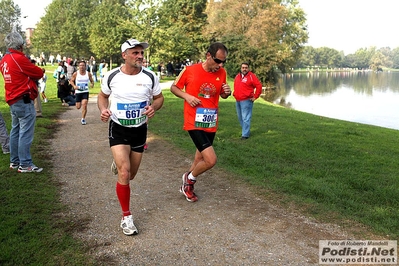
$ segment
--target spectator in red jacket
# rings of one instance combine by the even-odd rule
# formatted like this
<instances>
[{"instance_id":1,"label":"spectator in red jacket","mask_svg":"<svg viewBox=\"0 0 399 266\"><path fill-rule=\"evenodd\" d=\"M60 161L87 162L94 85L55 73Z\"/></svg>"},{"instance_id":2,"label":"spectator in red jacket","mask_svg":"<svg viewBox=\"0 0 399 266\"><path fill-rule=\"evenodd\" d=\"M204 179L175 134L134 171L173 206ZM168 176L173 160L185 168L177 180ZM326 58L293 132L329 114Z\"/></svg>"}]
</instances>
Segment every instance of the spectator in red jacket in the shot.
<instances>
[{"instance_id":1,"label":"spectator in red jacket","mask_svg":"<svg viewBox=\"0 0 399 266\"><path fill-rule=\"evenodd\" d=\"M242 130L242 134L241 139L244 140L249 138L250 134L250 126L252 115L253 104L255 100L259 98L262 90L262 85L256 75L249 70L249 63L245 62L241 64L241 70L235 78L234 83L234 90L233 95L236 100L236 108L238 117Z\"/></svg>"},{"instance_id":2,"label":"spectator in red jacket","mask_svg":"<svg viewBox=\"0 0 399 266\"><path fill-rule=\"evenodd\" d=\"M44 169L38 167L33 164L30 149L34 136L34 129L36 118L36 112L34 106L34 99L38 96L37 81L43 76L43 72L41 68L31 63L30 59L23 53L23 48L25 43L21 35L17 32L13 31L6 36L4 42L7 48L7 52L0 62L0 70L3 76L5 85L5 97L10 109L12 120L12 127L10 133L10 169L18 169L18 172L40 172Z\"/></svg>"}]
</instances>

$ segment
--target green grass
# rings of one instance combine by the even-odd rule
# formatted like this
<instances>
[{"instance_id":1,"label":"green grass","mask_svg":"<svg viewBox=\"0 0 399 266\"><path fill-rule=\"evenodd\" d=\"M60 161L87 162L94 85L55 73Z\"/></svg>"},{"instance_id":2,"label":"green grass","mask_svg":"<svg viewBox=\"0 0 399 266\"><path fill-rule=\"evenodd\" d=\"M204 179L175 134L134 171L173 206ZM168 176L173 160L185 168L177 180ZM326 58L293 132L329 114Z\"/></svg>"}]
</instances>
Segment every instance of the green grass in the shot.
<instances>
[{"instance_id":1,"label":"green grass","mask_svg":"<svg viewBox=\"0 0 399 266\"><path fill-rule=\"evenodd\" d=\"M241 130L236 116L234 98L220 101L220 122L214 145L218 158L217 167L224 169L237 178L244 180L264 193L271 193L278 203L293 204L303 212L320 220L341 223L346 220L365 225L375 233L388 236L393 239L399 236L399 164L399 147L395 144L399 136L399 131L326 118L283 108L258 100L255 104L251 129L251 137L246 141L239 140ZM182 100L175 97L169 92L165 92L165 106L150 123L151 131L170 141L180 149L186 150L189 157L193 155L193 145L190 138L182 129Z\"/></svg>"},{"instance_id":2,"label":"green grass","mask_svg":"<svg viewBox=\"0 0 399 266\"><path fill-rule=\"evenodd\" d=\"M37 119L34 142L32 146L32 154L34 162L39 166L46 165L46 170L40 174L20 174L9 169L9 156L0 156L0 222L0 265L93 265L97 263L87 255L88 247L72 237L71 233L77 226L65 215L67 208L60 203L59 185L52 175L51 171L47 170L52 168L51 159L46 151L50 145L49 141L57 130L57 115L65 109L61 106L61 102L56 97L56 83L52 75L54 67L48 66L45 71L48 77L46 94L49 99L48 103L43 104L43 118ZM2 76L0 82L0 109L8 127L9 133L11 122L9 108L4 99L4 84ZM100 91L97 83L94 92Z\"/></svg>"},{"instance_id":3,"label":"green grass","mask_svg":"<svg viewBox=\"0 0 399 266\"><path fill-rule=\"evenodd\" d=\"M229 172L232 176L246 181L259 193L277 204L297 208L307 216L312 216L323 221L334 222L351 229L352 225L361 225L371 232L385 238L396 239L399 235L399 145L395 145L399 136L399 131L330 119L282 108L259 100L255 103L250 140L240 141L240 129L235 112L234 99L221 100L219 114L220 122L214 145L218 158L217 167ZM55 82L51 75L54 67L48 67L47 95L50 101L44 105L43 112L44 117L37 120L34 142L32 148L34 162L38 165L45 165L47 170L39 175L22 175L8 169L9 156L0 156L0 265L95 265L101 263L92 259L88 254L88 248L84 243L72 238L71 234L76 226L68 216L64 216L67 207L60 202L59 185L51 173L51 159L46 151L57 128L56 120L58 114L64 110L56 96ZM173 144L176 148L186 152L187 156L191 159L194 153L194 147L186 132L182 130L182 99L177 98L168 91L164 91L165 99L164 106L150 122L150 130ZM11 120L8 107L4 101L3 79L0 78L0 109L10 130ZM100 90L97 82L93 94Z\"/></svg>"}]
</instances>

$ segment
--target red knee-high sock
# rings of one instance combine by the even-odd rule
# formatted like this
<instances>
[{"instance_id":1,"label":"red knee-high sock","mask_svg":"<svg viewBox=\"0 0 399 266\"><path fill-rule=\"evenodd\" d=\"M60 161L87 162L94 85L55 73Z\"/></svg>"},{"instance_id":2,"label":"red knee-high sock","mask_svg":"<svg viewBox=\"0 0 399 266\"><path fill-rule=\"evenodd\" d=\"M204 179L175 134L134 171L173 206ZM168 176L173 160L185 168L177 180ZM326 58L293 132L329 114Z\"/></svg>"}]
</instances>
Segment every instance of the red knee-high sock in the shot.
<instances>
[{"instance_id":1,"label":"red knee-high sock","mask_svg":"<svg viewBox=\"0 0 399 266\"><path fill-rule=\"evenodd\" d=\"M123 216L126 216L131 215L130 208L130 186L129 184L125 185L123 185L118 182L117 181L116 188L116 193L122 209Z\"/></svg>"}]
</instances>

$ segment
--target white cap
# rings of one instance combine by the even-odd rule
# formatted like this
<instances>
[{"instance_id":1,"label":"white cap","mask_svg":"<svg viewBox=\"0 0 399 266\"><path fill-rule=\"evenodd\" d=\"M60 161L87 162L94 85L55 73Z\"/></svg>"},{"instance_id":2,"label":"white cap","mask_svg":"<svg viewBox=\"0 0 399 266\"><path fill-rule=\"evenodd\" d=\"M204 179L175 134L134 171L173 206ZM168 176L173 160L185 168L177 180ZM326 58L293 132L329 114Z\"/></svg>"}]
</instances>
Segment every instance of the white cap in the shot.
<instances>
[{"instance_id":1,"label":"white cap","mask_svg":"<svg viewBox=\"0 0 399 266\"><path fill-rule=\"evenodd\" d=\"M138 40L134 39L130 39L126 41L121 45L121 51L124 52L128 49L133 48L137 46L141 46L145 49L148 48L149 44L145 42L139 42Z\"/></svg>"}]
</instances>

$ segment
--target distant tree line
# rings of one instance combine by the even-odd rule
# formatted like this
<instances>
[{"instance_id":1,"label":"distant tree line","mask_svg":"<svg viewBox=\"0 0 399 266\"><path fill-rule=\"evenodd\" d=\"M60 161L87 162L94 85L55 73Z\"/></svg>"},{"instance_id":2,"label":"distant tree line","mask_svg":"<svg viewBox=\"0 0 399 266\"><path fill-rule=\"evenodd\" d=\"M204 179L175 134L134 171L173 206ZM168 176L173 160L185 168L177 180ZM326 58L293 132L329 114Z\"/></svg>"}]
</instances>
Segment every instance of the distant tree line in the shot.
<instances>
[{"instance_id":1,"label":"distant tree line","mask_svg":"<svg viewBox=\"0 0 399 266\"><path fill-rule=\"evenodd\" d=\"M344 55L343 51L340 52L334 49L326 47L314 48L311 46L304 47L303 52L295 67L298 68L342 68L365 69L379 70L384 68L399 69L399 48L391 49L390 47L386 47L378 49L374 46L367 48L363 48L359 49L353 54Z\"/></svg>"}]
</instances>

